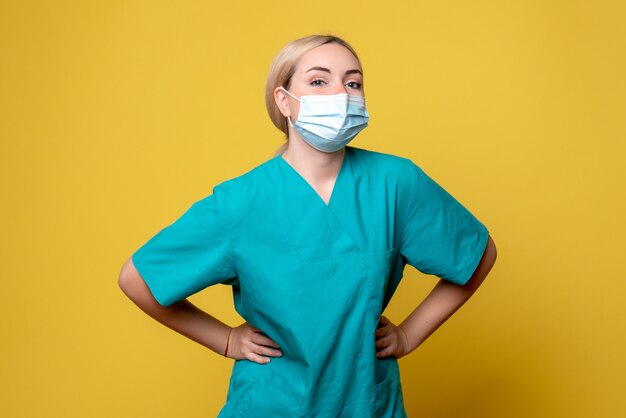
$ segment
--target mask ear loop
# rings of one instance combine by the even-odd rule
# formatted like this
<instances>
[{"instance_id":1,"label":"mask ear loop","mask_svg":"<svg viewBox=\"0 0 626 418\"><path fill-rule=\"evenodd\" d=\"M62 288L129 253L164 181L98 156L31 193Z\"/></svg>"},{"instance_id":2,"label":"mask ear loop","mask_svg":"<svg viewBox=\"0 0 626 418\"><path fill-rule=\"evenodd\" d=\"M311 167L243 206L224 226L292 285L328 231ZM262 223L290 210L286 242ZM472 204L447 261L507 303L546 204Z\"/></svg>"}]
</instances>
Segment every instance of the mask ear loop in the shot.
<instances>
[{"instance_id":1,"label":"mask ear loop","mask_svg":"<svg viewBox=\"0 0 626 418\"><path fill-rule=\"evenodd\" d=\"M298 101L301 102L301 100L297 98L293 95L287 90L282 86L280 88L286 93L293 98ZM288 121L289 125L293 128L295 128L294 124L291 121L290 116L287 116Z\"/></svg>"},{"instance_id":2,"label":"mask ear loop","mask_svg":"<svg viewBox=\"0 0 626 418\"><path fill-rule=\"evenodd\" d=\"M287 90L282 86L280 88L286 93L293 98L298 101L301 102L301 100L297 98L293 95Z\"/></svg>"}]
</instances>

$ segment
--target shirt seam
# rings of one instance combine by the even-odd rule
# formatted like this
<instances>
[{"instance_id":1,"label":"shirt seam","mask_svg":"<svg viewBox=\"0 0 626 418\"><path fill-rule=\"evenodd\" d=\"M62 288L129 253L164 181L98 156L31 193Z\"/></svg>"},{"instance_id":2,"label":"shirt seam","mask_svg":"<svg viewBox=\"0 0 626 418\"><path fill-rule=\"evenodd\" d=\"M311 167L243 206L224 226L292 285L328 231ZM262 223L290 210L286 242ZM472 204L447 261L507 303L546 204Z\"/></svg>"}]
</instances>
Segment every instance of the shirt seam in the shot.
<instances>
[{"instance_id":1,"label":"shirt seam","mask_svg":"<svg viewBox=\"0 0 626 418\"><path fill-rule=\"evenodd\" d=\"M229 245L229 249L228 256L232 267L234 271L237 278L240 276L237 270L237 265L235 261L235 255L234 241L233 234L232 221L229 215L230 207L228 200L225 195L226 193L219 192L224 204L224 208L221 210L226 221L227 228L227 233ZM220 190L217 187L216 190Z\"/></svg>"},{"instance_id":2,"label":"shirt seam","mask_svg":"<svg viewBox=\"0 0 626 418\"><path fill-rule=\"evenodd\" d=\"M409 226L413 217L413 213L411 212L411 208L415 205L413 200L417 197L415 195L418 193L417 188L417 169L419 168L414 162L410 161L413 173L412 178L412 185L409 192L410 196L409 199L409 203L407 203L406 212L406 221L403 226L402 235L400 241L399 250L404 247L405 237Z\"/></svg>"}]
</instances>

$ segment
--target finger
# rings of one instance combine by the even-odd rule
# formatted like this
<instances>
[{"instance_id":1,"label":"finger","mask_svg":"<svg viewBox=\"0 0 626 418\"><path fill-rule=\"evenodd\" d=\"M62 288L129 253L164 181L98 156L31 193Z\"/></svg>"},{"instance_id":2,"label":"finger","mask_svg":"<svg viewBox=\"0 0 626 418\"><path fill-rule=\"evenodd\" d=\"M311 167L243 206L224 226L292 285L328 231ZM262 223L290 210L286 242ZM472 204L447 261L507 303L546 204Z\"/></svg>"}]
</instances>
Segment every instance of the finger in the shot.
<instances>
[{"instance_id":1,"label":"finger","mask_svg":"<svg viewBox=\"0 0 626 418\"><path fill-rule=\"evenodd\" d=\"M246 322L245 324L247 328L256 333L262 333L264 332L260 329Z\"/></svg>"},{"instance_id":2,"label":"finger","mask_svg":"<svg viewBox=\"0 0 626 418\"><path fill-rule=\"evenodd\" d=\"M389 357L392 353L393 355L394 348L391 344L390 344L376 350L376 357L380 358Z\"/></svg>"},{"instance_id":3,"label":"finger","mask_svg":"<svg viewBox=\"0 0 626 418\"><path fill-rule=\"evenodd\" d=\"M282 355L282 351L260 345L255 348L256 353L261 355L273 357L281 357Z\"/></svg>"},{"instance_id":4,"label":"finger","mask_svg":"<svg viewBox=\"0 0 626 418\"><path fill-rule=\"evenodd\" d=\"M385 349L380 351L376 353L377 358L384 358L390 356L393 352L393 350L389 347Z\"/></svg>"},{"instance_id":5,"label":"finger","mask_svg":"<svg viewBox=\"0 0 626 418\"><path fill-rule=\"evenodd\" d=\"M376 340L375 345L376 348L379 349L385 348L389 346L392 342L390 336L386 336Z\"/></svg>"},{"instance_id":6,"label":"finger","mask_svg":"<svg viewBox=\"0 0 626 418\"><path fill-rule=\"evenodd\" d=\"M266 364L270 362L270 358L266 357L264 357L255 353L248 353L246 356L248 359L254 362L261 364Z\"/></svg>"},{"instance_id":7,"label":"finger","mask_svg":"<svg viewBox=\"0 0 626 418\"><path fill-rule=\"evenodd\" d=\"M393 326L391 322L388 322L380 327L384 332L388 333L393 327Z\"/></svg>"},{"instance_id":8,"label":"finger","mask_svg":"<svg viewBox=\"0 0 626 418\"><path fill-rule=\"evenodd\" d=\"M383 315L382 315L379 320L379 324L383 325L383 326L389 323L390 322L388 318Z\"/></svg>"},{"instance_id":9,"label":"finger","mask_svg":"<svg viewBox=\"0 0 626 418\"><path fill-rule=\"evenodd\" d=\"M280 349L280 346L274 341L268 337L260 334L256 334L252 336L252 341L257 344L276 348Z\"/></svg>"},{"instance_id":10,"label":"finger","mask_svg":"<svg viewBox=\"0 0 626 418\"><path fill-rule=\"evenodd\" d=\"M380 337L383 337L391 334L393 330L393 329L390 325L386 325L382 327L376 329L376 335Z\"/></svg>"}]
</instances>

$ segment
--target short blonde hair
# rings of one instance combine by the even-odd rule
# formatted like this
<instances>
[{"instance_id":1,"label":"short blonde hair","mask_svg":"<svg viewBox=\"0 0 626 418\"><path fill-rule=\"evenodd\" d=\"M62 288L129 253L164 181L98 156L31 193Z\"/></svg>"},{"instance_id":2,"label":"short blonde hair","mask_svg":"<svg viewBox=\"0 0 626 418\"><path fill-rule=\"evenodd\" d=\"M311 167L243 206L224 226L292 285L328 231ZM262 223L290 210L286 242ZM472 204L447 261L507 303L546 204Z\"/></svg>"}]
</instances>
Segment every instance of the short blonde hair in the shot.
<instances>
[{"instance_id":1,"label":"short blonde hair","mask_svg":"<svg viewBox=\"0 0 626 418\"><path fill-rule=\"evenodd\" d=\"M352 53L361 66L359 58L355 51L345 40L333 35L312 35L297 39L289 43L281 49L274 59L270 67L266 82L265 97L266 107L271 120L276 127L283 132L288 140L288 131L287 120L282 114L275 101L274 96L274 91L277 87L282 86L288 90L290 85L291 80L298 62L303 55L315 48L328 43L336 43L342 45ZM276 151L276 155L281 153L288 147L286 142Z\"/></svg>"}]
</instances>

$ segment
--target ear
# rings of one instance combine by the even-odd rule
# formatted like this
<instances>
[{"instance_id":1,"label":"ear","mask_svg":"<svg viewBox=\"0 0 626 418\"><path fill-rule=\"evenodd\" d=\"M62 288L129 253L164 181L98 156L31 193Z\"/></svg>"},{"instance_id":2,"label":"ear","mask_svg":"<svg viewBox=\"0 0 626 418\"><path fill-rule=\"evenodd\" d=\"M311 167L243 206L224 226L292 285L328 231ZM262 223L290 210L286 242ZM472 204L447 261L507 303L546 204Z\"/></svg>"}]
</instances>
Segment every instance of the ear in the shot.
<instances>
[{"instance_id":1,"label":"ear","mask_svg":"<svg viewBox=\"0 0 626 418\"><path fill-rule=\"evenodd\" d=\"M277 106L285 118L286 117L291 116L291 112L288 103L288 98L287 94L286 94L279 85L274 91L274 99Z\"/></svg>"}]
</instances>

